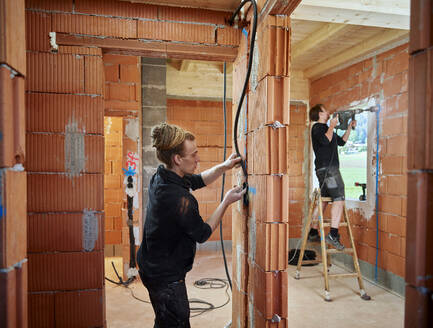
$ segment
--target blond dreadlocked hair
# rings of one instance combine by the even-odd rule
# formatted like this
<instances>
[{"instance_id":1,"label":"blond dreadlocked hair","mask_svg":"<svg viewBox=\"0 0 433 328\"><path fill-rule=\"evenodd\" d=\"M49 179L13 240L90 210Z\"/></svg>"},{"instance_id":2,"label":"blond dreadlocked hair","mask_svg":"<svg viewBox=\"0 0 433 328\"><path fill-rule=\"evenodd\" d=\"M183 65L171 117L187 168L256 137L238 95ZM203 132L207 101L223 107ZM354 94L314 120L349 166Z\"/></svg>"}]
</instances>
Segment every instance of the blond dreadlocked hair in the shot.
<instances>
[{"instance_id":1,"label":"blond dreadlocked hair","mask_svg":"<svg viewBox=\"0 0 433 328\"><path fill-rule=\"evenodd\" d=\"M169 124L165 123L161 123L153 128L151 134L153 142L152 146L156 148L157 158L162 162L167 165L168 168L171 168L173 164L172 159L174 155L178 154L182 155L183 151L183 144L186 139L191 140L195 140L195 136L191 133L176 125Z\"/></svg>"}]
</instances>

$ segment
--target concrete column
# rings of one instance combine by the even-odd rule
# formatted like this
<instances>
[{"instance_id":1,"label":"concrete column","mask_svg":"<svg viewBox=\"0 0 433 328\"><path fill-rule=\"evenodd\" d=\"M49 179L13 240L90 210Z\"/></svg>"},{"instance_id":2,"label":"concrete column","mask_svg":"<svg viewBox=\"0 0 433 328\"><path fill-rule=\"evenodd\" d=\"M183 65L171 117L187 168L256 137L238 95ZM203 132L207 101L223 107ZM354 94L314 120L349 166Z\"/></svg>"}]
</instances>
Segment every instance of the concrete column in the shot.
<instances>
[{"instance_id":1,"label":"concrete column","mask_svg":"<svg viewBox=\"0 0 433 328\"><path fill-rule=\"evenodd\" d=\"M148 195L148 188L150 179L155 172L157 167L160 163L156 157L155 151L152 147L151 131L153 126L166 121L167 117L166 110L166 59L152 58L143 58L141 62L142 86L142 134L143 138L142 147L143 178L142 183L143 222L146 215L146 210Z\"/></svg>"}]
</instances>

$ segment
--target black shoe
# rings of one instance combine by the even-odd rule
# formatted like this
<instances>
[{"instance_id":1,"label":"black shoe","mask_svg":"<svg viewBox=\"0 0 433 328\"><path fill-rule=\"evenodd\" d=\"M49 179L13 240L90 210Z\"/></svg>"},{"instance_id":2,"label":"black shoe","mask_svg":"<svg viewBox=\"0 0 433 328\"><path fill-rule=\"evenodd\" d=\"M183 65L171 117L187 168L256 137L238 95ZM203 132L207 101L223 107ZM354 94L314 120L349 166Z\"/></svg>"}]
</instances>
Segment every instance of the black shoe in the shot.
<instances>
[{"instance_id":1,"label":"black shoe","mask_svg":"<svg viewBox=\"0 0 433 328\"><path fill-rule=\"evenodd\" d=\"M308 241L311 242L315 243L317 242L321 242L321 239L319 234L311 235L310 233L308 236Z\"/></svg>"},{"instance_id":2,"label":"black shoe","mask_svg":"<svg viewBox=\"0 0 433 328\"><path fill-rule=\"evenodd\" d=\"M339 239L339 235L337 238L333 237L331 234L327 234L329 235L326 235L325 240L326 243L334 247L338 250L343 250L345 248L343 244L342 245Z\"/></svg>"}]
</instances>

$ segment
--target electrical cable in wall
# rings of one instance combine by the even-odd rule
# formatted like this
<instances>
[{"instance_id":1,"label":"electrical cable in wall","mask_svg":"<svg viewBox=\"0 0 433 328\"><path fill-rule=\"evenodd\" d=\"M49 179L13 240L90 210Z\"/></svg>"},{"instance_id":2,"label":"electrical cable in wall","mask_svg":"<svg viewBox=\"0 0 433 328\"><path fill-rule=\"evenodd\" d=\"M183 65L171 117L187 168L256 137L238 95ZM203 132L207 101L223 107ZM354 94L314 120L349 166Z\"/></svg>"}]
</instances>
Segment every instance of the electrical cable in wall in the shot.
<instances>
[{"instance_id":1,"label":"electrical cable in wall","mask_svg":"<svg viewBox=\"0 0 433 328\"><path fill-rule=\"evenodd\" d=\"M379 247L378 249L379 241L379 200L378 196L379 192L379 185L378 187L379 179L379 123L381 107L379 103L378 105L377 103L378 111L376 111L376 145L376 197L375 201L376 217L376 248L375 271L375 281L377 282L378 265L378 261Z\"/></svg>"},{"instance_id":2,"label":"electrical cable in wall","mask_svg":"<svg viewBox=\"0 0 433 328\"><path fill-rule=\"evenodd\" d=\"M232 26L234 24L234 20L243 6L248 2L251 2L253 9L253 21L251 37L250 50L247 71L245 80L241 94L237 109L234 123L234 127L233 136L235 149L238 156L242 158L241 154L240 154L237 140L239 119L242 106L249 80L251 72L253 57L256 34L257 24L257 5L255 0L243 0L230 19L228 23ZM246 161L242 159L241 162L241 166L245 177L244 188L247 188L244 198L244 204L248 206L248 184L247 182L248 174L246 166Z\"/></svg>"},{"instance_id":3,"label":"electrical cable in wall","mask_svg":"<svg viewBox=\"0 0 433 328\"><path fill-rule=\"evenodd\" d=\"M223 69L223 106L224 128L224 144L223 161L227 160L226 159L227 143L227 128L226 105L226 62L224 62ZM222 252L223 256L225 271L230 288L232 291L232 284L228 268L223 239L223 224L221 219L220 224L220 239ZM220 198L222 203L224 197L225 177L225 173L223 173L222 178L221 196Z\"/></svg>"}]
</instances>

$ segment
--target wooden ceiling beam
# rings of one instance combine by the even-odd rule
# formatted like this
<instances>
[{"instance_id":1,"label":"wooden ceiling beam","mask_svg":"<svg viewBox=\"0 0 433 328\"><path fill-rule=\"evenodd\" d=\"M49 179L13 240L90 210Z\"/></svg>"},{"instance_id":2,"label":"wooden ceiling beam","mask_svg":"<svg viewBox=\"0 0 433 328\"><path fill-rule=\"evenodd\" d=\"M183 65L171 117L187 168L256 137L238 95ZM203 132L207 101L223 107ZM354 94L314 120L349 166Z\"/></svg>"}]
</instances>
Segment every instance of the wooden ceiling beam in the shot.
<instances>
[{"instance_id":1,"label":"wooden ceiling beam","mask_svg":"<svg viewBox=\"0 0 433 328\"><path fill-rule=\"evenodd\" d=\"M299 6L292 13L291 18L294 19L347 24L379 27L401 29L409 30L410 14L409 0L378 0L370 2L347 0L303 0Z\"/></svg>"},{"instance_id":2,"label":"wooden ceiling beam","mask_svg":"<svg viewBox=\"0 0 433 328\"><path fill-rule=\"evenodd\" d=\"M325 73L330 71L334 68L355 60L384 47L390 44L404 39L408 37L408 31L404 30L394 30L391 29L380 32L371 38L361 42L350 48L309 68L304 71L304 76L311 79L319 77Z\"/></svg>"},{"instance_id":3,"label":"wooden ceiling beam","mask_svg":"<svg viewBox=\"0 0 433 328\"><path fill-rule=\"evenodd\" d=\"M309 35L304 39L293 46L291 55L292 59L298 58L305 54L309 51L320 45L341 34L351 26L344 24L338 24L328 23L320 28Z\"/></svg>"}]
</instances>

